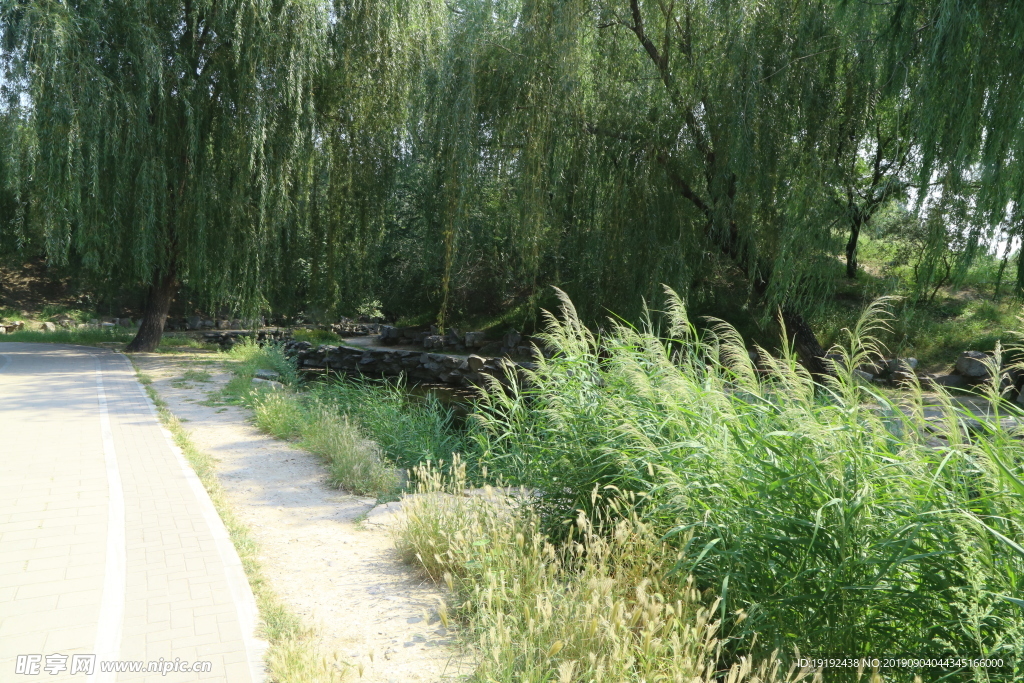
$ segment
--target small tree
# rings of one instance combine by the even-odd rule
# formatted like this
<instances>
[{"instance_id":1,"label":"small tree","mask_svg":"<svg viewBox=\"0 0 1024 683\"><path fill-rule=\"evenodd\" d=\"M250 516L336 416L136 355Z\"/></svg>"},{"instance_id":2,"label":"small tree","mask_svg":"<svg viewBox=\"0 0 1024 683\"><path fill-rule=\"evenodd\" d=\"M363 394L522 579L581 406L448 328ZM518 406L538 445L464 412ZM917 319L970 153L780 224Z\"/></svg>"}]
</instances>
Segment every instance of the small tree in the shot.
<instances>
[{"instance_id":1,"label":"small tree","mask_svg":"<svg viewBox=\"0 0 1024 683\"><path fill-rule=\"evenodd\" d=\"M171 302L182 283L211 302L231 301L240 310L252 312L259 308L273 258L280 248L274 232L288 214L290 169L312 149L303 139L311 129L310 81L317 69L327 24L326 6L304 0L227 0L141 0L131 3L80 1L53 3L0 0L0 43L9 102L24 104L39 147L34 179L38 216L50 261L60 263L73 254L94 276L148 290L142 324L128 351L152 350L159 342Z\"/></svg>"}]
</instances>

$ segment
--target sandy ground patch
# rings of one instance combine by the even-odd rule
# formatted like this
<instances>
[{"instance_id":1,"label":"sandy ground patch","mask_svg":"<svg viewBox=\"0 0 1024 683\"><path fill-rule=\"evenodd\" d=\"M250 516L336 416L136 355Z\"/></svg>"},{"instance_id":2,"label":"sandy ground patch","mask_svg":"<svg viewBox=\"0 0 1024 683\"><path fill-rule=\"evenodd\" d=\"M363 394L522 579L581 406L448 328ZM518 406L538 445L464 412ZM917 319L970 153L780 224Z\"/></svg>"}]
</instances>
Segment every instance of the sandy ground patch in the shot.
<instances>
[{"instance_id":1,"label":"sandy ground patch","mask_svg":"<svg viewBox=\"0 0 1024 683\"><path fill-rule=\"evenodd\" d=\"M375 504L375 499L351 495L327 485L325 470L314 455L261 433L250 422L250 411L241 407L201 405L209 393L221 388L231 377L219 364L204 364L204 355L133 354L135 365L154 380L153 387L190 433L194 444L217 460L217 474L233 510L251 530L260 547L260 560L265 575L280 598L306 621L319 627L325 650L334 652L343 660L363 667L362 679L356 671L351 679L377 683L463 680L473 667L461 656L435 613L440 593L434 585L401 561L388 531L362 522ZM187 369L204 369L212 374L211 382L177 382Z\"/></svg>"}]
</instances>

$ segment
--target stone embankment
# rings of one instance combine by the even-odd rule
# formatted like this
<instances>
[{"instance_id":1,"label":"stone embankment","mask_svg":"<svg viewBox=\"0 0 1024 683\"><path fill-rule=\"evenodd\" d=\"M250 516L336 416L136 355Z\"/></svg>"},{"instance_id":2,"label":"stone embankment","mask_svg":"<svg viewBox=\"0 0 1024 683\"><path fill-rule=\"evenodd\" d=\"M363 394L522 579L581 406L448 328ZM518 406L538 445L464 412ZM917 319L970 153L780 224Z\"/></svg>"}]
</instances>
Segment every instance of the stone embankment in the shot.
<instances>
[{"instance_id":1,"label":"stone embankment","mask_svg":"<svg viewBox=\"0 0 1024 683\"><path fill-rule=\"evenodd\" d=\"M414 381L462 387L479 386L490 376L505 384L512 373L535 368L534 358L538 347L532 339L512 330L499 340L489 341L483 332L462 332L454 328L441 336L436 329L400 328L372 323L367 324L343 321L331 329L340 336L358 337L376 333L375 344L314 344L310 342L291 340L291 331L279 328L249 331L206 332L203 340L228 349L246 339L283 342L285 354L295 359L300 371L332 371L376 377L396 377L402 375Z\"/></svg>"},{"instance_id":2,"label":"stone embankment","mask_svg":"<svg viewBox=\"0 0 1024 683\"><path fill-rule=\"evenodd\" d=\"M485 381L486 375L505 383L512 372L536 368L536 364L529 361L514 361L507 358L488 358L475 354L465 356L407 349L337 345L324 345L314 346L308 341L288 341L284 346L286 355L295 358L300 370L325 370L370 376L405 376L416 381L449 385L457 387L477 386Z\"/></svg>"}]
</instances>

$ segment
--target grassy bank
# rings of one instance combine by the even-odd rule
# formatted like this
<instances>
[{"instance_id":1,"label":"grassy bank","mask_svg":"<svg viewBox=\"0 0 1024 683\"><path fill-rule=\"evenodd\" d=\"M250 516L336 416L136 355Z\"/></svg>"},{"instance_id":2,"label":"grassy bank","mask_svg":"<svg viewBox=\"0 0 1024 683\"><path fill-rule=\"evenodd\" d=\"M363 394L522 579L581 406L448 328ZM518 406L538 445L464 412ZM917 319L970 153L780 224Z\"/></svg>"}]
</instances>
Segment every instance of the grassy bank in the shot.
<instances>
[{"instance_id":1,"label":"grassy bank","mask_svg":"<svg viewBox=\"0 0 1024 683\"><path fill-rule=\"evenodd\" d=\"M699 337L677 300L671 310L670 342L641 329L617 325L597 340L578 322L568 301L560 317L548 321L548 342L560 352L541 362L523 386L488 391L470 418L470 434L459 432L442 414L378 384L346 382L302 390L278 350L252 347L237 352L238 382L264 429L320 452L342 487L374 478L346 473L355 466L388 473L421 463L452 463L455 450L464 454L463 465L536 493L518 510L459 496L425 496L406 503L411 516L398 541L407 557L453 590L452 612L481 658L477 681L713 680L723 672L772 680L800 675L790 667L798 652L806 656L964 656L1003 659L1002 668L904 669L879 672L883 680L1012 681L1024 676L1024 482L1024 446L1012 427L995 422L965 430L969 417L942 393L928 409L940 415L927 420L922 392L880 393L858 381L851 370L876 351L874 339L887 331L884 312L874 307L848 333L834 382L819 388L788 355L763 374L751 364L742 339L725 324ZM291 390L248 393L256 367L278 368ZM459 468L447 467L447 482L421 468L417 483L425 492L460 491ZM856 672L832 672L825 680L857 680ZM332 429L345 436L318 442L315 435ZM387 486L362 484L365 493Z\"/></svg>"},{"instance_id":2,"label":"grassy bank","mask_svg":"<svg viewBox=\"0 0 1024 683\"><path fill-rule=\"evenodd\" d=\"M227 353L235 375L224 391L225 398L245 403L253 409L257 426L277 438L297 441L298 445L320 456L330 471L332 484L358 494L374 495L383 500L394 500L404 485L409 470L425 462L444 462L466 446L465 436L454 427L452 413L435 400L411 398L401 386L342 378L301 385L293 364L283 355L279 347L241 344ZM277 372L283 389L265 385L254 386L252 380L258 369Z\"/></svg>"},{"instance_id":3,"label":"grassy bank","mask_svg":"<svg viewBox=\"0 0 1024 683\"><path fill-rule=\"evenodd\" d=\"M717 596L726 662L749 652L762 659L777 651L786 659L794 653L866 655L881 654L1003 656L1009 668L956 671L949 680L1017 680L1024 665L1023 554L1022 443L998 423L968 438L960 414L945 395L938 397L944 418L926 422L921 392L891 399L858 382L851 372L874 349L872 340L886 324L881 310L870 310L849 335L835 381L818 390L794 360L775 360L770 375L759 373L750 362L742 340L726 325L699 339L678 299L670 311L672 342L666 343L646 331L618 325L599 341L580 325L567 301L559 319L549 319L548 341L562 353L541 362L528 384L510 393L491 391L478 415L485 437L478 455L491 471L540 493L534 510L547 537L571 542L569 531L579 514L611 534L618 515L602 502L628 496L637 503L629 509L679 554L648 575L677 588L691 579L702 596ZM886 679L912 681L912 672L888 672ZM936 671L926 671L925 680L940 680Z\"/></svg>"}]
</instances>

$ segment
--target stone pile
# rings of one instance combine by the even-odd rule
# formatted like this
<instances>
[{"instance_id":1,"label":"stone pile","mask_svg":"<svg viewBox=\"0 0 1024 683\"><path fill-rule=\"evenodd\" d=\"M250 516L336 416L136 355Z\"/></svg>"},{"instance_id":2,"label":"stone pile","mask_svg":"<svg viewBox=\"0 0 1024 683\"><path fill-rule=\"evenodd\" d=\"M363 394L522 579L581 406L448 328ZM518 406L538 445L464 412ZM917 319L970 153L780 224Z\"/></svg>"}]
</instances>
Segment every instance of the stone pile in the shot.
<instances>
[{"instance_id":1,"label":"stone pile","mask_svg":"<svg viewBox=\"0 0 1024 683\"><path fill-rule=\"evenodd\" d=\"M25 326L24 322L20 321L15 321L13 322L0 324L0 334L5 334L18 332L24 330Z\"/></svg>"},{"instance_id":2,"label":"stone pile","mask_svg":"<svg viewBox=\"0 0 1024 683\"><path fill-rule=\"evenodd\" d=\"M239 330L248 328L252 325L241 319L216 318L196 315L183 318L168 318L165 324L165 330L170 331L223 330Z\"/></svg>"},{"instance_id":3,"label":"stone pile","mask_svg":"<svg viewBox=\"0 0 1024 683\"><path fill-rule=\"evenodd\" d=\"M220 345L222 349L227 350L240 343L245 339L251 338L261 343L269 342L283 342L291 338L291 332L285 329L277 328L267 328L256 331L237 330L220 332L208 332L203 335L203 342Z\"/></svg>"},{"instance_id":4,"label":"stone pile","mask_svg":"<svg viewBox=\"0 0 1024 683\"><path fill-rule=\"evenodd\" d=\"M382 325L379 332L378 343L385 346L421 346L426 350L442 352L447 351L461 352L474 351L485 357L499 357L532 359L536 352L535 347L541 346L535 339L525 337L515 330L508 332L499 340L488 340L485 331L462 331L457 328L450 328L444 335L440 334L436 326L432 326L428 329L413 327L397 327Z\"/></svg>"},{"instance_id":5,"label":"stone pile","mask_svg":"<svg viewBox=\"0 0 1024 683\"><path fill-rule=\"evenodd\" d=\"M329 326L330 331L343 338L352 337L368 336L374 334L378 334L383 326L378 323L372 322L363 322L343 317L338 322Z\"/></svg>"},{"instance_id":6,"label":"stone pile","mask_svg":"<svg viewBox=\"0 0 1024 683\"><path fill-rule=\"evenodd\" d=\"M305 341L289 341L284 344L285 355L295 359L300 370L325 370L370 376L405 376L416 381L463 387L481 385L486 375L507 383L508 373L523 369L534 369L537 365L527 362L514 363L502 358L488 358L474 354L465 356L413 350L372 347L354 347L342 345L315 345Z\"/></svg>"}]
</instances>

